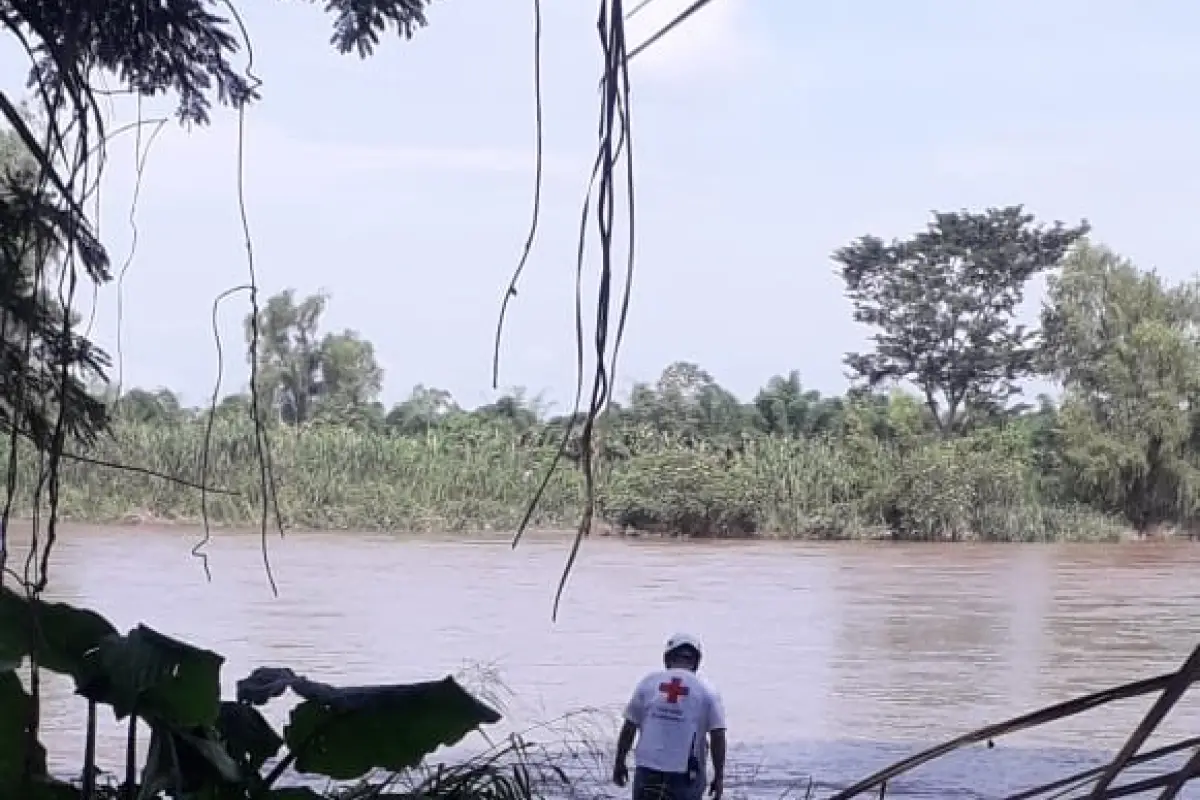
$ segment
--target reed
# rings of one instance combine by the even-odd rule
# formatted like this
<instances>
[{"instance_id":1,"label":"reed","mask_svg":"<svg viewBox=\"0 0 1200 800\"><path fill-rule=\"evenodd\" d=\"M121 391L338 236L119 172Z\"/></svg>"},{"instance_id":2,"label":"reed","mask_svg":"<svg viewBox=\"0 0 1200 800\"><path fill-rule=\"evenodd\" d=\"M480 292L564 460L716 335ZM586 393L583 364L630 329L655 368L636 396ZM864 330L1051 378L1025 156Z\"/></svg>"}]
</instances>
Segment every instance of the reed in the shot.
<instances>
[{"instance_id":1,"label":"reed","mask_svg":"<svg viewBox=\"0 0 1200 800\"><path fill-rule=\"evenodd\" d=\"M598 466L598 496L602 517L615 526L648 521L650 529L706 535L764 535L834 539L894 536L911 539L1058 540L1117 538L1125 527L1087 508L1051 506L1038 498L1036 474L1019 458L954 443L932 442L908 449L871 440L759 436L730 443L684 441L654 431L622 430L620 452L609 452ZM558 449L555 435L518 435L503 425L471 424L405 436L338 426L276 427L269 432L278 504L286 525L305 529L417 531L513 530ZM199 420L164 424L121 423L82 455L91 460L67 460L61 471L60 515L67 520L102 523L133 520L195 522L202 518L201 493L194 487L159 477L166 474L199 485L206 426ZM242 420L217 419L208 446L208 485L225 491L207 494L208 519L216 525L247 526L259 520L262 492L253 426ZM579 470L566 460L549 483L531 523L536 528L572 528L582 511L583 481ZM28 514L38 473L37 455L26 449L18 460L16 513ZM137 466L141 472L118 469L96 461Z\"/></svg>"}]
</instances>

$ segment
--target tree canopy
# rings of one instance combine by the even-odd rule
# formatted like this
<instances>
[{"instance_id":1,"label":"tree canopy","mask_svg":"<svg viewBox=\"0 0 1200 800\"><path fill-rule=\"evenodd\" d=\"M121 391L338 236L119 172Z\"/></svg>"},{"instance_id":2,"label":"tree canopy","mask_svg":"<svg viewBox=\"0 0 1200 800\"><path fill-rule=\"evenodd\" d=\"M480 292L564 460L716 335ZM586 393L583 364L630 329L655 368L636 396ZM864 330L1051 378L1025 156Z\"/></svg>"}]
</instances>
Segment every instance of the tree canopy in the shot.
<instances>
[{"instance_id":1,"label":"tree canopy","mask_svg":"<svg viewBox=\"0 0 1200 800\"><path fill-rule=\"evenodd\" d=\"M307 423L322 411L332 408L352 409L372 405L382 389L383 371L376 361L373 345L351 330L321 333L320 325L328 300L328 294L321 292L296 301L294 291L289 289L270 297L261 309L257 318L251 313L245 320L248 359L257 359L258 388L267 406L275 410L283 420L295 424Z\"/></svg>"},{"instance_id":2,"label":"tree canopy","mask_svg":"<svg viewBox=\"0 0 1200 800\"><path fill-rule=\"evenodd\" d=\"M1050 298L1044 313L1047 366L1066 388L1061 417L1066 446L1064 456L1080 489L1094 495L1105 509L1121 514L1140 528L1194 514L1200 502L1200 335L1200 285L1195 280L1169 287L1155 272L1143 272L1108 248L1086 245L1076 249L1050 284Z\"/></svg>"},{"instance_id":3,"label":"tree canopy","mask_svg":"<svg viewBox=\"0 0 1200 800\"><path fill-rule=\"evenodd\" d=\"M846 363L854 377L872 387L906 380L916 386L942 431L958 431L970 415L996 413L1019 391L1018 381L1035 373L1036 334L1014 321L1029 279L1056 266L1073 244L1088 232L1088 224L1040 226L1020 205L977 212L936 212L926 231L887 244L877 236L864 236L833 254L854 310L854 319L875 329L872 352L847 354Z\"/></svg>"}]
</instances>

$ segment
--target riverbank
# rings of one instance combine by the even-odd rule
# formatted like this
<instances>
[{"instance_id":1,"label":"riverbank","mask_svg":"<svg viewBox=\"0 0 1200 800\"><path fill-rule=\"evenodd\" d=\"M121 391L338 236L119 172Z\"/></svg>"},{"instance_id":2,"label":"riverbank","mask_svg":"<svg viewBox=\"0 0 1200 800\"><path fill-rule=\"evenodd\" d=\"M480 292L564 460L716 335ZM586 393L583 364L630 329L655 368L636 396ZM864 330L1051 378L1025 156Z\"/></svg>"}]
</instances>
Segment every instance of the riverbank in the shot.
<instances>
[{"instance_id":1,"label":"riverbank","mask_svg":"<svg viewBox=\"0 0 1200 800\"><path fill-rule=\"evenodd\" d=\"M1117 521L1101 518L1099 527L1091 530L1070 531L1056 538L1022 538L1000 539L968 533L955 540L927 540L897 537L884 526L845 532L840 535L820 531L798 532L765 530L749 535L714 537L681 536L667 531L649 531L633 528L621 529L604 520L594 520L591 536L656 540L680 539L729 541L862 542L934 542L955 541L963 543L1045 543L1116 544L1140 542L1194 541L1195 537L1177 529L1159 529L1142 533L1120 525ZM505 527L488 524L454 530L446 527L414 528L375 528L363 527L323 528L312 525L289 523L284 526L284 534L358 533L369 534L390 533L425 537L509 539L515 534L515 526ZM60 520L74 528L87 529L91 528L168 530L182 534L202 536L206 522L201 518L162 518L142 508L112 519L77 517L67 512ZM261 531L261 517L234 521L210 519L207 524L210 531L258 535ZM566 540L577 535L577 518L557 526L529 526L523 536ZM16 525L31 523L33 518L27 514L14 514L11 518ZM279 529L273 517L269 517L268 531L276 535Z\"/></svg>"},{"instance_id":2,"label":"riverbank","mask_svg":"<svg viewBox=\"0 0 1200 800\"><path fill-rule=\"evenodd\" d=\"M1132 538L1130 524L1080 502L1053 496L1054 483L1017 438L999 439L991 437L946 441L933 438L900 446L870 439L839 441L826 438L747 437L734 446L651 438L617 447L610 435L596 474L597 532L636 532L734 538L973 540L1000 541L1116 541ZM275 503L287 529L417 532L511 531L517 527L557 452L556 434L515 434L510 428L481 426L406 436L331 426L271 430L271 470L276 488ZM260 520L263 479L253 429L248 425L219 419L206 443L206 426L197 420L166 425L121 424L82 456L63 465L58 511L66 521L103 524L196 524L205 518L219 527L255 527ZM584 483L581 471L565 458L548 482L529 525L541 530L574 529L583 510ZM19 461L16 513L29 512L36 461L26 453ZM208 495L195 488L202 481L207 452ZM113 468L112 464L128 465L141 471Z\"/></svg>"}]
</instances>

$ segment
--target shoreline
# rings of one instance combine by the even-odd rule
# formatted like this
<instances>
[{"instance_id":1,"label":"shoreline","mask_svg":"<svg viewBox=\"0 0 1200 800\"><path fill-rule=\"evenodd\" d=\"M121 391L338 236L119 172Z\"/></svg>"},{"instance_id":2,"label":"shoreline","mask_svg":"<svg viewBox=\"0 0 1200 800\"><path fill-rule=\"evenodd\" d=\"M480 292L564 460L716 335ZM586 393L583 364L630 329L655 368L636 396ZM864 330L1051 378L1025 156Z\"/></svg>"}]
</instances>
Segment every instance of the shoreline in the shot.
<instances>
[{"instance_id":1,"label":"shoreline","mask_svg":"<svg viewBox=\"0 0 1200 800\"><path fill-rule=\"evenodd\" d=\"M605 538L640 540L739 543L776 542L834 543L942 544L1081 544L1085 545L1140 544L1200 544L1200 539L1176 528L1163 528L1142 533L1128 528L1115 537L1040 539L1007 539L982 537L977 535L954 538L913 538L897 536L880 527L872 534L835 536L827 533L795 534L786 532L770 531L724 536L694 536L668 532L631 529L621 530L605 521L594 521L590 535ZM482 526L455 529L437 528L426 529L284 526L283 534L404 535L453 539L476 537L511 539L516 531L486 524ZM145 528L184 533L204 534L205 526L201 519L174 519L156 516L147 512L135 513L112 519L59 518L59 525L71 529L106 528L135 530ZM541 538L569 539L576 535L574 526L541 526L529 526L523 535ZM223 522L209 522L208 531L246 535L261 535L259 524L230 524ZM33 517L13 513L10 523L30 523ZM278 535L279 529L270 521L267 533Z\"/></svg>"},{"instance_id":2,"label":"shoreline","mask_svg":"<svg viewBox=\"0 0 1200 800\"><path fill-rule=\"evenodd\" d=\"M688 446L634 429L624 432L621 447L598 462L594 476L595 534L745 540L854 541L1114 542L1197 537L1200 523L1183 511L1147 531L1142 516L1127 514L1103 498L1066 493L1058 473L1045 471L1031 449L1015 451L995 434L953 442L920 439L906 445L874 440L760 436L743 441L736 452L704 443ZM537 531L574 530L582 513L587 486L578 468L547 470L558 455L558 448L483 421L418 438L324 425L275 439L273 455L274 488L268 492L289 530L460 534L510 532L525 518L529 501L540 491L540 501L529 523ZM264 489L261 471L253 456L253 430L232 420L215 427L212 441L194 420L171 425L129 422L97 442L93 455L104 463L70 463L60 477L58 509L62 519L86 524L198 526L203 510L217 528L253 529L258 526ZM32 456L18 462L14 511L31 515L41 483ZM193 473L198 452L211 452L208 475L223 487L201 495L193 484L169 478ZM104 464L141 464L149 473L127 472Z\"/></svg>"}]
</instances>

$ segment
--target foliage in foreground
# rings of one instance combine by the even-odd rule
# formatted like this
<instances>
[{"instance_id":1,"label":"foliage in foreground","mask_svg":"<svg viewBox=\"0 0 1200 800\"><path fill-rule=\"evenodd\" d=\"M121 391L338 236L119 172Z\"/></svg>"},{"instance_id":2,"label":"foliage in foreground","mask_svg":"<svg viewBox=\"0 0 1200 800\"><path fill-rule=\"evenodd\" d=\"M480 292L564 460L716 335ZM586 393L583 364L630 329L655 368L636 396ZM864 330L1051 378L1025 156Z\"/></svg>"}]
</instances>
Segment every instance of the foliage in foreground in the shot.
<instances>
[{"instance_id":1,"label":"foliage in foreground","mask_svg":"<svg viewBox=\"0 0 1200 800\"><path fill-rule=\"evenodd\" d=\"M320 797L311 790L276 786L289 767L301 774L343 781L361 779L376 770L408 771L441 746L454 744L479 726L498 722L501 715L464 690L453 678L417 684L339 688L311 681L285 668L260 668L238 683L236 700L220 699L221 655L166 636L141 624L123 635L98 613L60 603L45 603L0 586L0 709L0 798L63 800L96 798L95 721L98 706L110 709L130 730L122 798L168 797L177 800L301 800ZM37 738L36 698L27 693L19 677L20 665L27 660L41 668L70 678L89 707L86 756L78 786L55 779L46 770L46 750ZM258 709L289 690L300 698L281 734L276 732ZM135 746L138 721L148 727L152 735L145 763L137 765Z\"/></svg>"}]
</instances>

